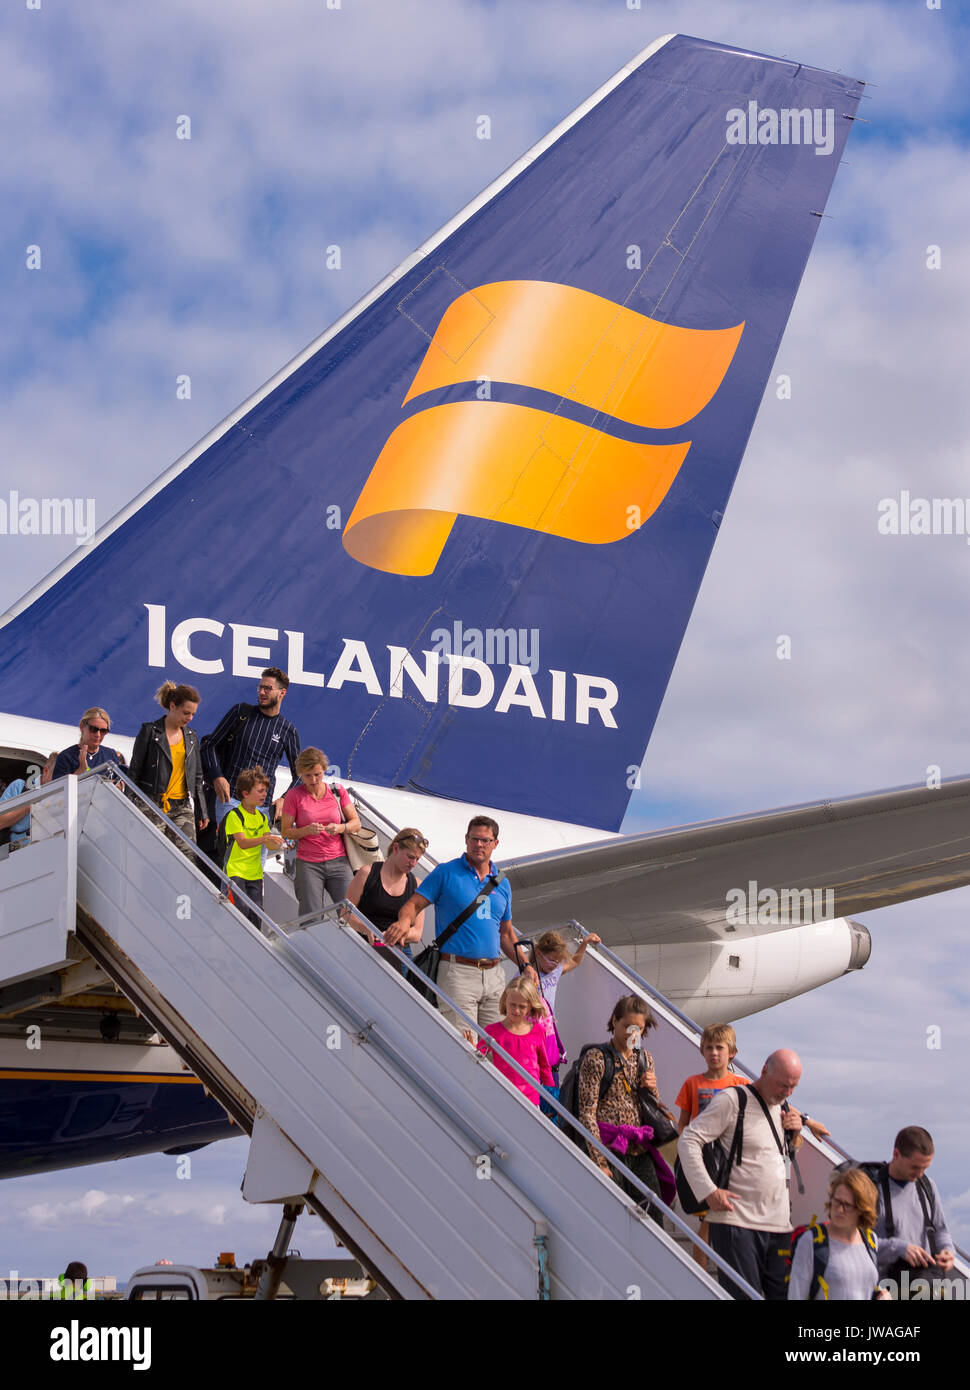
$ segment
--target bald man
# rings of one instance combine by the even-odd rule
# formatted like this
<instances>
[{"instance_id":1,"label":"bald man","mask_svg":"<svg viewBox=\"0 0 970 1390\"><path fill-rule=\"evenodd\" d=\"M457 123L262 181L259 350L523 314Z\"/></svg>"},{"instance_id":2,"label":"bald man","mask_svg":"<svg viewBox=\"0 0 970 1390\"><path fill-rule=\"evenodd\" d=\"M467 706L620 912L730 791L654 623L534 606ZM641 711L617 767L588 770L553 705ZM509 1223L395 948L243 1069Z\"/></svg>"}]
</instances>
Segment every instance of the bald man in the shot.
<instances>
[{"instance_id":1,"label":"bald man","mask_svg":"<svg viewBox=\"0 0 970 1390\"><path fill-rule=\"evenodd\" d=\"M782 1111L782 1103L788 1100L801 1078L802 1065L796 1053L784 1048L769 1055L758 1080L748 1087L721 1090L681 1135L677 1152L686 1178L696 1197L707 1205L711 1248L767 1299L782 1300L787 1297L785 1257L778 1252L789 1243L785 1238L791 1229L784 1130L796 1134L802 1128L802 1116L790 1107ZM739 1114L739 1093L745 1092L742 1161L730 1169L724 1189L715 1188L703 1162L702 1151L705 1144L717 1140L726 1152L730 1150ZM719 1273L720 1284L737 1299L748 1297L730 1279Z\"/></svg>"}]
</instances>

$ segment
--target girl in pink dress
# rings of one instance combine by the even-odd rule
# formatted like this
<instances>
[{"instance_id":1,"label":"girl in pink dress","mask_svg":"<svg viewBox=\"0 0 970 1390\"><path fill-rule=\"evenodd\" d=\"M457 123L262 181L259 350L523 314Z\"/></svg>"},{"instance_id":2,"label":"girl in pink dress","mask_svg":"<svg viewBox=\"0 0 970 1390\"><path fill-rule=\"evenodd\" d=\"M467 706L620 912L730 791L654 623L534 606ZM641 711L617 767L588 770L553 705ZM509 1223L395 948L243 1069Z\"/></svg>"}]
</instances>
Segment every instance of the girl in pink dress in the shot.
<instances>
[{"instance_id":1,"label":"girl in pink dress","mask_svg":"<svg viewBox=\"0 0 970 1390\"><path fill-rule=\"evenodd\" d=\"M523 975L509 982L500 1000L501 1021L486 1026L484 1031L534 1078L537 1084L552 1085L552 1076L545 1044L545 1033L540 1021L546 1011L535 984ZM477 1048L535 1105L539 1105L539 1093L505 1062L485 1041L480 1040Z\"/></svg>"}]
</instances>

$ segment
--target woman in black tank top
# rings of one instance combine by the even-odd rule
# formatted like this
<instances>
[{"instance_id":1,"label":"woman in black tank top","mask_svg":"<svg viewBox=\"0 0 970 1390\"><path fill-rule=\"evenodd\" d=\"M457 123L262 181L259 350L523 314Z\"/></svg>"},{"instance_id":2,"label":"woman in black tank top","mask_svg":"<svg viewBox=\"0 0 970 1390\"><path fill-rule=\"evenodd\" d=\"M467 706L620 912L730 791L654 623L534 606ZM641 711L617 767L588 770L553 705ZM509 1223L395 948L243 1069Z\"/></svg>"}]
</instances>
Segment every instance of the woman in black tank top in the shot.
<instances>
[{"instance_id":1,"label":"woman in black tank top","mask_svg":"<svg viewBox=\"0 0 970 1390\"><path fill-rule=\"evenodd\" d=\"M390 845L386 861L359 869L345 895L382 933L395 923L402 907L417 890L417 883L413 870L427 846L427 840L414 828L409 827L400 831ZM412 956L411 943L421 939L424 912L417 914L413 927L399 948L408 958ZM388 952L384 952L388 963L403 973L401 963ZM375 943L380 950L386 950L379 943Z\"/></svg>"}]
</instances>

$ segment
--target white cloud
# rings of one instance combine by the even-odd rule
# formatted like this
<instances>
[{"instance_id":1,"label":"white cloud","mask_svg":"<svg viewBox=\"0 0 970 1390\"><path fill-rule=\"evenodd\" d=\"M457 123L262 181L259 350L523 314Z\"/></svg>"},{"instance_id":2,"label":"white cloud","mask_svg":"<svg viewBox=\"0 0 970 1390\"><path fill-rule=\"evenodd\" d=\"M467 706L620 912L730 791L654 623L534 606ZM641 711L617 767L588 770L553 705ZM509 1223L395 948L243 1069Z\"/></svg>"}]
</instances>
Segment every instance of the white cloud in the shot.
<instances>
[{"instance_id":1,"label":"white cloud","mask_svg":"<svg viewBox=\"0 0 970 1390\"><path fill-rule=\"evenodd\" d=\"M675 29L847 71L878 84L862 111L874 124L855 129L775 367L793 377L792 401L765 399L645 764L629 827L663 799L707 816L920 780L931 761L949 775L968 770L970 664L964 633L970 548L957 538L878 537L875 504L901 489L965 497L970 395L964 387L970 270L964 76L955 16L878 2L671 4L632 12L620 3L354 0L337 13L309 0L269 8L257 0L128 8L91 0L82 9L4 18L0 110L20 161L4 178L6 245L15 248L3 365L4 484L55 496L94 495L104 522L608 76L656 36ZM965 1048L962 941L967 892L868 916L875 947L868 969L740 1027L749 1060L787 1039L806 1055L805 1094L848 1145L876 1158L916 1103L936 1138L943 1193L961 1191L968 1128L958 1106ZM265 1253L279 1213L247 1207L236 1192L244 1154L226 1144L195 1158L214 1173L208 1187L168 1190L153 1159L115 1166L99 1188L91 1173L17 1180L31 1195L16 1209L34 1244L62 1263L63 1233L132 1266L163 1254L211 1260L207 1235L241 1229ZM5 541L0 608L21 594L71 548L56 539ZM42 242L46 269L28 278L19 248ZM321 251L332 240L344 246L344 270L324 274ZM175 402L174 375L192 375L192 401ZM474 140L473 118L491 115L493 141ZM193 140L175 140L175 116L192 115ZM775 659L777 634L792 635L792 661ZM942 245L943 270L924 268L929 243ZM925 1028L940 1025L945 1046L928 1053ZM966 1227L967 1192L948 1202Z\"/></svg>"},{"instance_id":2,"label":"white cloud","mask_svg":"<svg viewBox=\"0 0 970 1390\"><path fill-rule=\"evenodd\" d=\"M80 1196L30 1203L18 1217L26 1227L36 1229L63 1228L67 1222L76 1233L88 1227L119 1227L128 1223L137 1209L140 1217L180 1220L189 1217L205 1226L225 1226L227 1216L227 1206L221 1195L217 1198L210 1192L141 1193L137 1196L132 1194L89 1189ZM260 1220L260 1213L244 1206L242 1219Z\"/></svg>"}]
</instances>

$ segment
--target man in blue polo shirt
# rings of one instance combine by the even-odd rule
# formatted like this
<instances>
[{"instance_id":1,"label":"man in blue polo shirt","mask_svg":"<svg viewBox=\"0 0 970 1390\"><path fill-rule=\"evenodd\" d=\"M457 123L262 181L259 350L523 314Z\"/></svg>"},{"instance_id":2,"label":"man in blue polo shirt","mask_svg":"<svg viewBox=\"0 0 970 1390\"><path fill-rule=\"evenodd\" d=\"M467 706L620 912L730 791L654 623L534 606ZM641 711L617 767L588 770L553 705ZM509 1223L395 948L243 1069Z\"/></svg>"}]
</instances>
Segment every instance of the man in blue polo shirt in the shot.
<instances>
[{"instance_id":1,"label":"man in blue polo shirt","mask_svg":"<svg viewBox=\"0 0 970 1390\"><path fill-rule=\"evenodd\" d=\"M511 890L504 878L444 945L437 983L480 1027L500 1020L499 1002L506 983L503 955L521 965L516 953L517 934L511 920ZM481 892L483 883L495 872L491 857L498 845L499 825L489 817L477 816L470 821L465 839L465 853L454 860L439 864L421 883L421 888L401 908L397 922L385 933L385 941L394 946L404 937L419 912L434 905L436 936L440 935ZM456 1013L442 1004L439 1011L459 1029L463 1024Z\"/></svg>"}]
</instances>

